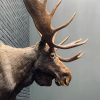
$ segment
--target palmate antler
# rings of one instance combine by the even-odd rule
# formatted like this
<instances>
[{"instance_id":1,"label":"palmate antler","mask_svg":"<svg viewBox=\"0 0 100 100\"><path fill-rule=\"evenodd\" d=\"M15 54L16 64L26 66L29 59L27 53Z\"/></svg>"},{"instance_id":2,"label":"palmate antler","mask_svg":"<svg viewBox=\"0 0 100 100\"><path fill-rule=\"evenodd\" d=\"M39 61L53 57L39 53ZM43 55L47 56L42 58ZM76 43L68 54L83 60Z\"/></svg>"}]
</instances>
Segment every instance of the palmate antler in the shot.
<instances>
[{"instance_id":1,"label":"palmate antler","mask_svg":"<svg viewBox=\"0 0 100 100\"><path fill-rule=\"evenodd\" d=\"M83 41L82 40L82 39L77 40L65 45L61 45L68 39L63 40L65 41L63 43L63 41L58 45L54 43L55 37L55 36L59 30L60 30L66 27L72 22L75 17L76 13L74 13L72 17L71 17L69 21L68 21L64 24L62 25L57 28L52 27L51 22L52 18L54 15L56 11L62 0L59 0L55 7L50 14L49 12L46 8L47 2L47 0L44 0L42 3L41 0L24 0L25 5L31 16L32 17L36 27L42 36L41 39L41 43L46 44L46 43L50 46L51 50L55 48L53 47L63 49L68 49L82 45L86 43L87 41L87 39ZM70 58L63 59L59 57L60 59L60 60L68 62L71 61L78 59L82 54L83 53L79 53L74 56Z\"/></svg>"}]
</instances>

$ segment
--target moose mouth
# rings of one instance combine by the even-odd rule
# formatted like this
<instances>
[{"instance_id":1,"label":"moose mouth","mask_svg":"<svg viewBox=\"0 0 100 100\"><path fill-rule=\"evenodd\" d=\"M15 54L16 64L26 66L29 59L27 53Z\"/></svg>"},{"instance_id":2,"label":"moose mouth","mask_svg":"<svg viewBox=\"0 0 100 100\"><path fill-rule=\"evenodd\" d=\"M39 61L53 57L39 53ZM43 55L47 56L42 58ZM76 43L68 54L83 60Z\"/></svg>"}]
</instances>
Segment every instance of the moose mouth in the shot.
<instances>
[{"instance_id":1,"label":"moose mouth","mask_svg":"<svg viewBox=\"0 0 100 100\"><path fill-rule=\"evenodd\" d=\"M52 84L52 80L54 79L55 80L55 84L58 86L68 86L69 84L69 79L67 77L57 78L59 77L52 74L40 71L39 69L37 72L36 70L35 77L35 81L38 85L43 86L51 86Z\"/></svg>"}]
</instances>

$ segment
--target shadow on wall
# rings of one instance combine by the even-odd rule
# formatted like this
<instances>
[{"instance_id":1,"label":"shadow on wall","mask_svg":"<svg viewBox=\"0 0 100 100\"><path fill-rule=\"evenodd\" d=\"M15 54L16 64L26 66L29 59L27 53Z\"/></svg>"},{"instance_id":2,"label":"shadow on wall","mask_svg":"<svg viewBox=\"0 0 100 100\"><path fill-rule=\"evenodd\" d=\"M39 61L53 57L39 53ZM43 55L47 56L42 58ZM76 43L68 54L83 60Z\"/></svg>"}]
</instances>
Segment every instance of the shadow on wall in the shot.
<instances>
[{"instance_id":1,"label":"shadow on wall","mask_svg":"<svg viewBox=\"0 0 100 100\"><path fill-rule=\"evenodd\" d=\"M66 63L66 66L68 66L71 68L73 77L72 81L69 87L58 87L53 84L53 86L51 87L42 87L38 86L34 83L31 87L31 100L55 100L99 100L100 88L99 90L100 80L100 69L99 65L100 55L100 44L99 40L100 34L100 10L100 1L98 0L63 0L52 21L53 26L58 26L62 23L66 21L73 13L75 11L77 11L77 15L75 20L66 28L64 30L60 31L60 33L57 37L57 43L61 41L66 35L70 35L70 39L67 41L69 42L77 39L81 37L84 39L88 38L89 40L89 42L84 46L70 50L59 50L59 54L60 54L65 57L68 56L72 55L78 51L82 50L86 53L85 54L81 59L76 61L72 63ZM29 44L35 44L38 40L39 42L39 36L37 30L36 30L32 21L30 17L30 30L31 34L30 39L31 43ZM48 5L50 12L54 5L56 4L57 0L48 0Z\"/></svg>"}]
</instances>

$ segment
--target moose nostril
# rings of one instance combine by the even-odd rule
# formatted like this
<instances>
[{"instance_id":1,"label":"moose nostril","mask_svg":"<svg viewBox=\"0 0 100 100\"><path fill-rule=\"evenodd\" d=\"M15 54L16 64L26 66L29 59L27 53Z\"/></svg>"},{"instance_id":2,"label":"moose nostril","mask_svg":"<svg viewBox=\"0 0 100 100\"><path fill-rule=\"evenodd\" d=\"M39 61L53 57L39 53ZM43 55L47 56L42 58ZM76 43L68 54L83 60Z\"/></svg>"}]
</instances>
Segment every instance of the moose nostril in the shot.
<instances>
[{"instance_id":1,"label":"moose nostril","mask_svg":"<svg viewBox=\"0 0 100 100\"><path fill-rule=\"evenodd\" d=\"M66 80L67 79L69 75L67 73L63 73L62 76L62 80Z\"/></svg>"},{"instance_id":2,"label":"moose nostril","mask_svg":"<svg viewBox=\"0 0 100 100\"><path fill-rule=\"evenodd\" d=\"M66 79L70 82L72 77L71 74L72 73L66 72L68 73L63 73L63 79L66 80Z\"/></svg>"},{"instance_id":3,"label":"moose nostril","mask_svg":"<svg viewBox=\"0 0 100 100\"><path fill-rule=\"evenodd\" d=\"M70 82L68 80L67 79L65 82L65 83L68 87Z\"/></svg>"}]
</instances>

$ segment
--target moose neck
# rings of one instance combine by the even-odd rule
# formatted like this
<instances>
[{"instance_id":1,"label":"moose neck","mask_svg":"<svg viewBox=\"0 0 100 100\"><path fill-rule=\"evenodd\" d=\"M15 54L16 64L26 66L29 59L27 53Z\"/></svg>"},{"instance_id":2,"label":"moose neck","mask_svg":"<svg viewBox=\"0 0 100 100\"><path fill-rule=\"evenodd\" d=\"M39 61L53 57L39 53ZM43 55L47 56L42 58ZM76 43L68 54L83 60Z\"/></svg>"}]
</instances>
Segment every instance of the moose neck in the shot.
<instances>
[{"instance_id":1,"label":"moose neck","mask_svg":"<svg viewBox=\"0 0 100 100\"><path fill-rule=\"evenodd\" d=\"M34 63L35 63L37 59L38 51L37 45L34 46L21 49L22 50L18 52L21 52L21 55L20 53L18 59L19 57L19 63L16 63L16 67L17 65L20 71L21 71L23 75L26 75L26 73L30 73L31 70L34 69ZM17 76L18 76L18 75L17 74Z\"/></svg>"},{"instance_id":2,"label":"moose neck","mask_svg":"<svg viewBox=\"0 0 100 100\"><path fill-rule=\"evenodd\" d=\"M1 78L0 85L6 84L4 85L5 87L0 88L0 99L1 100L2 97L3 98L8 98L8 96L6 97L4 96L5 94L8 95L11 93L13 94L11 95L17 95L20 91L22 89L25 87L30 85L34 81L33 77L34 78L32 71L34 68L34 63L36 62L38 53L37 50L38 52L38 45L32 46L33 47L21 48L17 48L9 46L4 44L0 44L0 59L1 63L0 64L1 67L0 71L3 71L1 72L0 72ZM3 100L10 100L8 99L2 99Z\"/></svg>"},{"instance_id":3,"label":"moose neck","mask_svg":"<svg viewBox=\"0 0 100 100\"><path fill-rule=\"evenodd\" d=\"M11 47L7 45L4 45L4 44L0 46L0 52L2 59L1 57L2 63L2 65L0 65L5 67L1 68L4 70L5 77L7 82L7 85L12 86L9 88L14 88L18 83L19 85L21 81L25 80L25 78L27 78L29 73L30 73L33 68L34 70L34 64L37 59L37 52L38 54L37 49L38 51L37 45L32 47L22 48L17 48Z\"/></svg>"}]
</instances>

